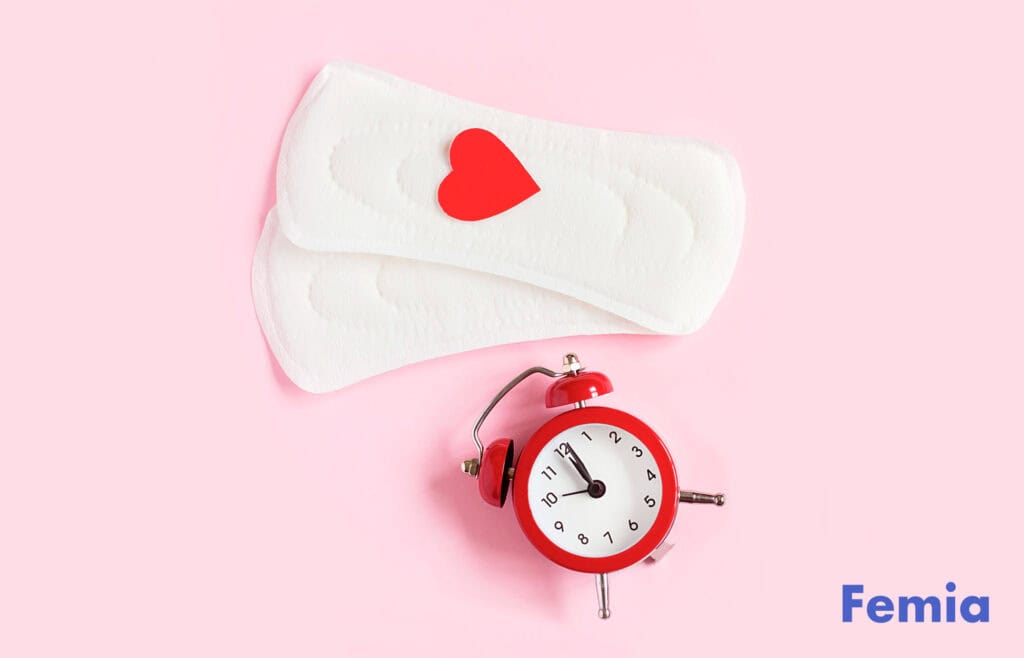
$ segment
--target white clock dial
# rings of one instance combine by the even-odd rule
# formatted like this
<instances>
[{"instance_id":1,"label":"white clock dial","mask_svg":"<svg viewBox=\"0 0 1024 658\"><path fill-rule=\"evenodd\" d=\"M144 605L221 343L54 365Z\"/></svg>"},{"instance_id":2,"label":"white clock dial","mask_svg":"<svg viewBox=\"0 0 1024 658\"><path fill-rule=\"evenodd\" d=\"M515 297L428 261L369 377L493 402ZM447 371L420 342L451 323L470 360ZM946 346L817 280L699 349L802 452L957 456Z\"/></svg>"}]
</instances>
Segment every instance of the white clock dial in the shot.
<instances>
[{"instance_id":1,"label":"white clock dial","mask_svg":"<svg viewBox=\"0 0 1024 658\"><path fill-rule=\"evenodd\" d=\"M536 523L549 540L564 550L583 557L605 557L622 552L642 539L651 528L663 503L661 473L648 448L632 434L618 427L603 423L588 423L572 427L555 436L541 450L528 476L529 507ZM590 485L574 463L573 452L596 484Z\"/></svg>"}]
</instances>

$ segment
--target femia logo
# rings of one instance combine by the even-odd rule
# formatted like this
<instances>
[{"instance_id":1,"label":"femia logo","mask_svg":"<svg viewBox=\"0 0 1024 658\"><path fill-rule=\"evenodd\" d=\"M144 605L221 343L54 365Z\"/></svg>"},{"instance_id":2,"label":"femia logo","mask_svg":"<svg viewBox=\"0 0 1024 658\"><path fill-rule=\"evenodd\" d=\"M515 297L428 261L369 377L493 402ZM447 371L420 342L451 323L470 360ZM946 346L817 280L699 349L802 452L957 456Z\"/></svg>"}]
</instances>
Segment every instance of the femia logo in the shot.
<instances>
[{"instance_id":1,"label":"femia logo","mask_svg":"<svg viewBox=\"0 0 1024 658\"><path fill-rule=\"evenodd\" d=\"M865 604L863 598L859 597L865 591L862 584L844 584L842 591L842 622L853 622L855 608L863 608L869 620L876 623L886 623L895 619L901 623L910 621L912 611L914 622L957 622L957 610L961 619L968 623L989 622L989 596L965 596L958 604L955 595L946 596L944 607L938 596L898 596L895 602L892 598L883 595L873 596ZM956 591L956 584L951 581L946 584L945 590L951 594Z\"/></svg>"}]
</instances>

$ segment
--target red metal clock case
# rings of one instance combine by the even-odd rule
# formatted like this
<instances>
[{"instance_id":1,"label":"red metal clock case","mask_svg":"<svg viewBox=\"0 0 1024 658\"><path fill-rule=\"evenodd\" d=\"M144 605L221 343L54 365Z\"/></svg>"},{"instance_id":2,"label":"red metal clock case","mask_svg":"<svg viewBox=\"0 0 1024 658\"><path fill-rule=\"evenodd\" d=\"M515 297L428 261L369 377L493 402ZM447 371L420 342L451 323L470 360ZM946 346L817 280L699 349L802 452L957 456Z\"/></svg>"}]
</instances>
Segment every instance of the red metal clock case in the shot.
<instances>
[{"instance_id":1,"label":"red metal clock case","mask_svg":"<svg viewBox=\"0 0 1024 658\"><path fill-rule=\"evenodd\" d=\"M589 573L607 573L625 568L647 557L665 539L673 525L678 507L677 477L673 461L664 443L652 429L639 419L623 411L606 407L592 406L568 411L549 420L529 439L516 465L513 486L513 502L517 520L528 539L545 557L568 569ZM589 558L573 554L559 547L546 537L537 524L529 508L530 493L528 489L529 474L540 452L554 436L570 428L587 423L604 423L618 427L635 436L653 455L662 475L662 504L652 527L639 542L619 553L607 557Z\"/></svg>"}]
</instances>

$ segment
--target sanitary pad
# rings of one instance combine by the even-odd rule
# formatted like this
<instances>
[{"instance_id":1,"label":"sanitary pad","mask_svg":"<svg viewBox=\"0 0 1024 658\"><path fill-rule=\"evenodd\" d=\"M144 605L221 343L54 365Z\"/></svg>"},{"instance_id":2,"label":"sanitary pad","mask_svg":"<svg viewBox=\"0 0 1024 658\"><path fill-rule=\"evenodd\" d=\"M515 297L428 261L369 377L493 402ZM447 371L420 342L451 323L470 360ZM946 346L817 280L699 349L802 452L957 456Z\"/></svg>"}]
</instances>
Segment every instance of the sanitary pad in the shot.
<instances>
[{"instance_id":1,"label":"sanitary pad","mask_svg":"<svg viewBox=\"0 0 1024 658\"><path fill-rule=\"evenodd\" d=\"M734 268L742 233L745 200L738 169L730 154L704 142L584 128L539 120L478 105L352 64L331 64L316 77L287 128L278 165L278 207L269 214L254 262L253 287L258 316L273 352L290 378L307 391L326 392L407 363L484 346L557 336L603 333L689 333L703 325L723 292ZM452 171L448 150L461 132L477 128L488 131L510 151L536 184L520 202L481 221L460 221L447 214L438 201L438 187ZM485 182L489 171L483 162L472 180ZM456 175L475 164L456 162Z\"/></svg>"}]
</instances>

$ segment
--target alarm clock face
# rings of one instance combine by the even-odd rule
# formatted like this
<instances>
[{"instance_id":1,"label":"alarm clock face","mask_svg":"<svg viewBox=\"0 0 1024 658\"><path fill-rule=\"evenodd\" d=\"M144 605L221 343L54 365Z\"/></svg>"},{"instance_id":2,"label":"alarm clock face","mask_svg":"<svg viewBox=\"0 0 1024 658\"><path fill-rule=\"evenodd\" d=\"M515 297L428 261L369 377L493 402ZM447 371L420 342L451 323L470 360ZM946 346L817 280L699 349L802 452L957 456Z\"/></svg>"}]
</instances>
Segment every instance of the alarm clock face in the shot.
<instances>
[{"instance_id":1,"label":"alarm clock face","mask_svg":"<svg viewBox=\"0 0 1024 658\"><path fill-rule=\"evenodd\" d=\"M570 568L591 572L612 571L644 558L658 545L670 529L678 501L674 468L666 448L651 429L629 414L602 407L590 407L565 413L549 422L530 440L517 466L514 500L520 523L535 546L551 559Z\"/></svg>"},{"instance_id":2,"label":"alarm clock face","mask_svg":"<svg viewBox=\"0 0 1024 658\"><path fill-rule=\"evenodd\" d=\"M623 428L604 423L588 423L560 432L543 447L529 474L528 488L534 493L529 500L531 514L541 530L554 544L571 553L591 557L602 557L615 554L634 545L651 529L662 501L660 469L645 445ZM575 464L581 464L595 484L590 485Z\"/></svg>"}]
</instances>

